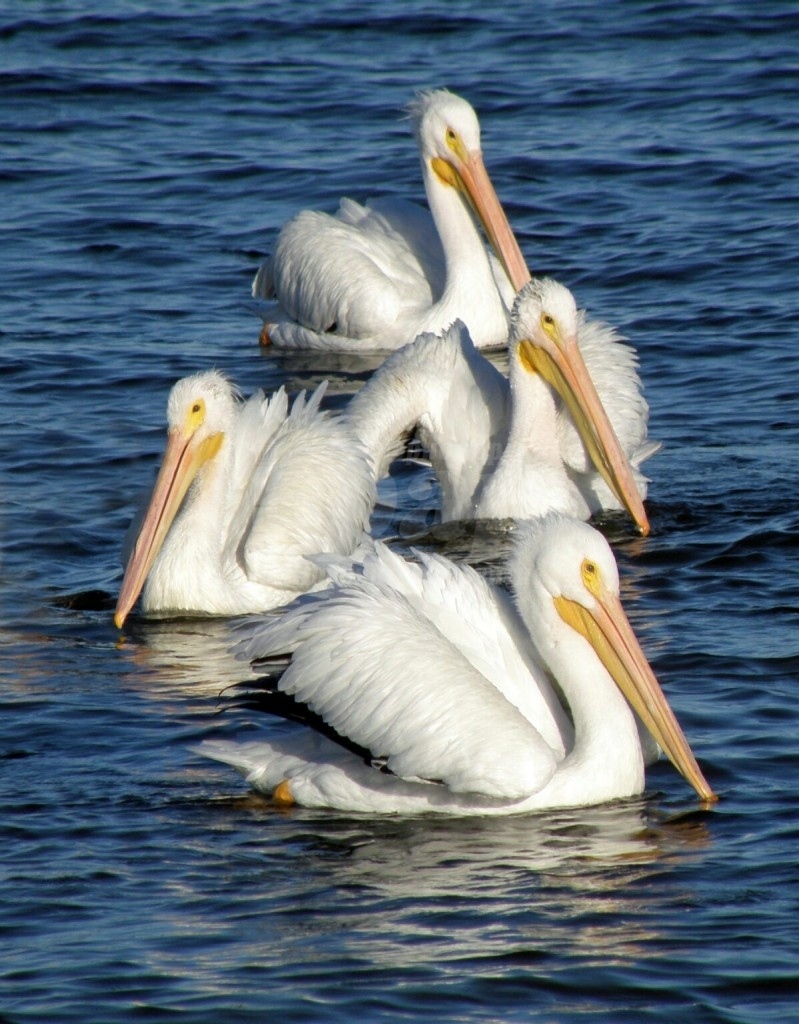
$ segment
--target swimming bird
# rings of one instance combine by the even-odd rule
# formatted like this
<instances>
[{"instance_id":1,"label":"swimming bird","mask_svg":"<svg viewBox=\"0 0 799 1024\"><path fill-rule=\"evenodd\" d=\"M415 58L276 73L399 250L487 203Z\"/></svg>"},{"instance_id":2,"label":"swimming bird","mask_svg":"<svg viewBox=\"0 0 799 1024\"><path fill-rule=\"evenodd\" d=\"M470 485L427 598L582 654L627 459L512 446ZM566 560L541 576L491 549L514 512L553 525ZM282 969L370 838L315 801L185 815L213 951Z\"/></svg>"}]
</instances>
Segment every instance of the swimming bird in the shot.
<instances>
[{"instance_id":1,"label":"swimming bird","mask_svg":"<svg viewBox=\"0 0 799 1024\"><path fill-rule=\"evenodd\" d=\"M645 786L644 761L635 714L704 801L716 800L620 605L618 569L607 541L589 525L552 512L523 526L510 565L516 604L467 566L458 566L441 556L419 553L420 564L412 565L379 543L360 565L331 560L332 589L304 597L277 620L260 625L239 646L256 670L280 652L292 657L277 681L250 688L247 703L317 727L248 743L209 740L197 749L205 755L234 765L255 788L272 796L277 803L375 813L514 814L545 809L588 805L641 794Z\"/></svg>"},{"instance_id":2,"label":"swimming bird","mask_svg":"<svg viewBox=\"0 0 799 1024\"><path fill-rule=\"evenodd\" d=\"M409 107L419 151L429 212L414 204L394 198L372 200L365 206L345 197L335 216L312 210L300 211L281 228L272 257L261 266L253 285L253 297L274 301L260 311L265 324L262 340L282 348L364 351L394 349L411 341L421 332L443 330L458 317L468 324L477 347L505 345L507 339L508 315L515 289L530 275L483 163L478 117L467 101L445 89L422 93ZM492 263L474 217L475 213L504 269Z\"/></svg>"},{"instance_id":3,"label":"swimming bird","mask_svg":"<svg viewBox=\"0 0 799 1024\"><path fill-rule=\"evenodd\" d=\"M115 624L121 627L143 588L142 608L147 615L190 614L234 615L265 610L287 603L316 584L325 575L304 556L324 551L351 554L366 529L375 498L374 473L369 459L344 423L319 410L326 386L321 384L311 396L298 395L289 412L287 395L282 387L270 397L258 391L245 402L227 379L217 371L206 371L179 380L172 389L167 404L168 436L163 461L127 563L115 613Z\"/></svg>"},{"instance_id":4,"label":"swimming bird","mask_svg":"<svg viewBox=\"0 0 799 1024\"><path fill-rule=\"evenodd\" d=\"M626 508L644 535L650 529L643 503L647 482L637 467L660 446L647 440L648 408L638 375L636 355L608 325L589 320L578 310L570 290L550 279L535 280L522 287L515 301L509 344L509 379L474 346L467 326L459 322L439 335L426 334L389 356L351 401L346 416L382 475L399 449L399 439L415 429L429 455L441 489L441 521L480 518L528 518L554 508L583 519L602 509Z\"/></svg>"}]
</instances>

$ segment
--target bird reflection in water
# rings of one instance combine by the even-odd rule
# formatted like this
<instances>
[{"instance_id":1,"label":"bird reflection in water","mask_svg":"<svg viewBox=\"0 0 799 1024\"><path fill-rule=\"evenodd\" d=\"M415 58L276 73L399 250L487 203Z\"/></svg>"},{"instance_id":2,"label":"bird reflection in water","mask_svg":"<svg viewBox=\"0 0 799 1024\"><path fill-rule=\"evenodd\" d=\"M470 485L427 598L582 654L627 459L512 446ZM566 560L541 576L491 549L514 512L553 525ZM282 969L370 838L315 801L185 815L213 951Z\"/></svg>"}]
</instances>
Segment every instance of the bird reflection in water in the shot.
<instances>
[{"instance_id":1,"label":"bird reflection in water","mask_svg":"<svg viewBox=\"0 0 799 1024\"><path fill-rule=\"evenodd\" d=\"M264 798L248 799L243 835L240 797L230 799L230 826L254 860L260 854L272 875L276 869L271 851L285 841L291 844L291 875L278 882L287 886L293 919L302 916L304 943L335 929L350 950L368 947L370 961L391 963L396 971L428 963L433 946L436 960L461 971L466 960L470 970L485 977L519 970L519 980L552 974L552 963L609 966L623 966L663 956L662 924L693 899L667 876L690 857L702 858L711 844L704 812L661 816L643 797L594 807L497 819L424 817L359 819L306 810L278 811ZM382 927L387 905L391 907L391 932ZM336 914L320 913L333 900ZM335 957L342 956L341 944L336 944Z\"/></svg>"},{"instance_id":2,"label":"bird reflection in water","mask_svg":"<svg viewBox=\"0 0 799 1024\"><path fill-rule=\"evenodd\" d=\"M223 689L240 681L248 669L230 652L236 620L209 617L131 621L124 636L118 642L118 650L126 658L129 670L121 679L134 690L143 690L154 699L171 699L193 695L217 698Z\"/></svg>"}]
</instances>

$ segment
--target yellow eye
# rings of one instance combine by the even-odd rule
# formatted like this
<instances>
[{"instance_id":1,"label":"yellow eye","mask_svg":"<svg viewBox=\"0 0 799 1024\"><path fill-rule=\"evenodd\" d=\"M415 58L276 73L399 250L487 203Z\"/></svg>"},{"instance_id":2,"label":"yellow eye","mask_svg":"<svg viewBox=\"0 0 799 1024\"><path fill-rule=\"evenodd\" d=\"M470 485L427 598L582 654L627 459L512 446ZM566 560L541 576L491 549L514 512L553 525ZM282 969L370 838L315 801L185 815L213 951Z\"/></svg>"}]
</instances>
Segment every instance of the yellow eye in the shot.
<instances>
[{"instance_id":1,"label":"yellow eye","mask_svg":"<svg viewBox=\"0 0 799 1024\"><path fill-rule=\"evenodd\" d=\"M186 417L186 427L189 431L193 431L199 428L204 421L206 413L206 408L204 400L198 397L189 408Z\"/></svg>"},{"instance_id":2,"label":"yellow eye","mask_svg":"<svg viewBox=\"0 0 799 1024\"><path fill-rule=\"evenodd\" d=\"M445 142L448 148L454 153L461 158L463 158L463 143L459 135L452 127L446 129L445 138Z\"/></svg>"},{"instance_id":3,"label":"yellow eye","mask_svg":"<svg viewBox=\"0 0 799 1024\"><path fill-rule=\"evenodd\" d=\"M587 559L583 561L581 568L583 583L588 590L596 596L600 588L600 575L598 567L593 561Z\"/></svg>"},{"instance_id":4,"label":"yellow eye","mask_svg":"<svg viewBox=\"0 0 799 1024\"><path fill-rule=\"evenodd\" d=\"M550 314L544 312L541 316L541 322L545 328L553 328L555 325L555 318Z\"/></svg>"}]
</instances>

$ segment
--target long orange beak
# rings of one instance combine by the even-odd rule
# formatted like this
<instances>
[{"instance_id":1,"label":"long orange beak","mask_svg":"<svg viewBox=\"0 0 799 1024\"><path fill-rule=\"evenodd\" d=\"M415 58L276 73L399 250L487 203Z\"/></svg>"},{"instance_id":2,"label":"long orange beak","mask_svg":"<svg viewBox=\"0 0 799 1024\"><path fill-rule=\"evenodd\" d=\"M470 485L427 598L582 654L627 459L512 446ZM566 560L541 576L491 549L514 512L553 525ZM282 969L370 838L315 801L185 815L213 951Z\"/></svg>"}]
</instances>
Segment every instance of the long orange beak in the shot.
<instances>
[{"instance_id":1,"label":"long orange beak","mask_svg":"<svg viewBox=\"0 0 799 1024\"><path fill-rule=\"evenodd\" d=\"M580 603L562 596L554 598L555 605L561 617L588 640L623 694L677 769L704 801L715 802L718 798L702 774L685 736L643 652L617 596L603 590L596 597L595 607L589 610Z\"/></svg>"},{"instance_id":2,"label":"long orange beak","mask_svg":"<svg viewBox=\"0 0 799 1024\"><path fill-rule=\"evenodd\" d=\"M160 550L188 489L201 466L216 454L224 436L218 432L197 442L194 434L175 427L168 432L167 446L151 498L125 571L115 612L114 623L120 629L137 598Z\"/></svg>"},{"instance_id":3,"label":"long orange beak","mask_svg":"<svg viewBox=\"0 0 799 1024\"><path fill-rule=\"evenodd\" d=\"M520 340L520 356L530 369L540 374L557 392L566 404L594 465L621 504L629 513L643 537L650 533L649 521L629 461L620 444L583 359L575 335L563 335L555 328L552 334L541 333L540 337Z\"/></svg>"},{"instance_id":4,"label":"long orange beak","mask_svg":"<svg viewBox=\"0 0 799 1024\"><path fill-rule=\"evenodd\" d=\"M433 169L440 179L465 195L481 224L489 241L502 264L515 291L517 291L530 280L531 276L514 234L485 167L482 156L479 152L469 152L461 145L455 145L451 159L437 157L432 160Z\"/></svg>"}]
</instances>

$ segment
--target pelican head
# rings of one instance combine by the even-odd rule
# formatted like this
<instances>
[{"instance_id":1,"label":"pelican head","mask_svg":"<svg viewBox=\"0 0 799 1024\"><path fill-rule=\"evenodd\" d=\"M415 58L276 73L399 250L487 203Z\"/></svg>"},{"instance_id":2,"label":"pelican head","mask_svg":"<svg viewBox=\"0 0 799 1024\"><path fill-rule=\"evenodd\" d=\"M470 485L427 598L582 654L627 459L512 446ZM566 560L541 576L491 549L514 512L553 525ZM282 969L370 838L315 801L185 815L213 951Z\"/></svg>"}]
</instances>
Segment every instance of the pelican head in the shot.
<instances>
[{"instance_id":1,"label":"pelican head","mask_svg":"<svg viewBox=\"0 0 799 1024\"><path fill-rule=\"evenodd\" d=\"M687 741L635 635L620 601L618 568L606 538L586 523L553 513L527 525L520 533L514 569L514 584L522 613L525 607L524 591L531 579L554 608L558 617L587 641L616 685L677 769L703 800L713 803L717 798L701 771Z\"/></svg>"},{"instance_id":2,"label":"pelican head","mask_svg":"<svg viewBox=\"0 0 799 1024\"><path fill-rule=\"evenodd\" d=\"M435 178L462 194L476 216L515 289L519 289L530 277L525 261L484 165L480 137L480 127L475 111L467 101L445 89L421 93L409 107L425 173L430 167Z\"/></svg>"},{"instance_id":3,"label":"pelican head","mask_svg":"<svg viewBox=\"0 0 799 1024\"><path fill-rule=\"evenodd\" d=\"M642 535L647 536L651 527L628 459L620 444L583 359L577 340L578 318L575 301L569 289L550 279L534 279L522 288L517 296L512 316L511 343L520 362L527 371L539 374L560 396L566 404L594 465L623 507L627 509Z\"/></svg>"},{"instance_id":4,"label":"pelican head","mask_svg":"<svg viewBox=\"0 0 799 1024\"><path fill-rule=\"evenodd\" d=\"M216 458L222 446L237 405L237 391L218 371L208 371L179 380L172 389L167 404L167 443L160 470L125 570L114 618L117 628L121 628L140 592L189 488L201 470Z\"/></svg>"}]
</instances>

